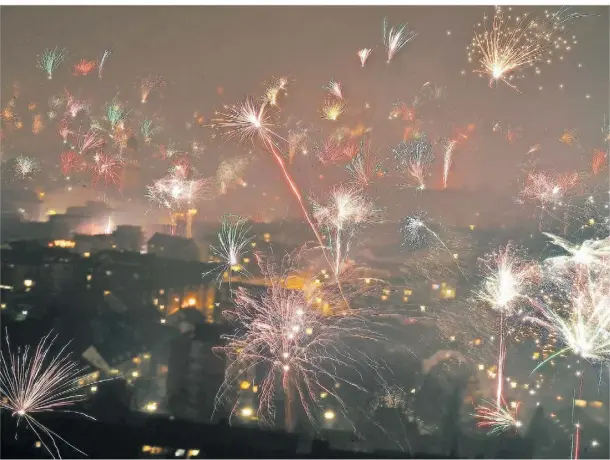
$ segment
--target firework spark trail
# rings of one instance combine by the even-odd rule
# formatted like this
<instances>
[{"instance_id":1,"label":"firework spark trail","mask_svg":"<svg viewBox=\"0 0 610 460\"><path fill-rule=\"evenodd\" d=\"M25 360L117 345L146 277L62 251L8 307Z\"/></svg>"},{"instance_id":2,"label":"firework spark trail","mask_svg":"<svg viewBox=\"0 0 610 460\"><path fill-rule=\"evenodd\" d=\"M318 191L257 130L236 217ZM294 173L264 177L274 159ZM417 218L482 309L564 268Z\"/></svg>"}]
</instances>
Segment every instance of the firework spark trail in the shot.
<instances>
[{"instance_id":1,"label":"firework spark trail","mask_svg":"<svg viewBox=\"0 0 610 460\"><path fill-rule=\"evenodd\" d=\"M141 99L141 103L144 104L146 103L151 92L158 90L162 90L166 86L166 82L159 76L150 76L141 78L139 83L140 89Z\"/></svg>"},{"instance_id":2,"label":"firework spark trail","mask_svg":"<svg viewBox=\"0 0 610 460\"><path fill-rule=\"evenodd\" d=\"M370 56L373 50L369 48L363 48L359 50L357 54L360 60L361 66L362 67L364 67L366 62Z\"/></svg>"},{"instance_id":3,"label":"firework spark trail","mask_svg":"<svg viewBox=\"0 0 610 460\"><path fill-rule=\"evenodd\" d=\"M400 49L417 36L416 32L408 30L407 25L400 24L396 29L393 27L388 28L388 23L387 18L384 18L383 25L383 42L386 47L388 56L387 63L389 64L395 55Z\"/></svg>"},{"instance_id":4,"label":"firework spark trail","mask_svg":"<svg viewBox=\"0 0 610 460\"><path fill-rule=\"evenodd\" d=\"M447 189L448 182L448 178L453 159L453 154L457 141L455 140L447 140L445 143L444 150L443 173L443 187Z\"/></svg>"},{"instance_id":5,"label":"firework spark trail","mask_svg":"<svg viewBox=\"0 0 610 460\"><path fill-rule=\"evenodd\" d=\"M331 252L334 252L335 260L332 268L336 278L338 279L348 256L351 240L355 233L357 228L373 221L376 214L373 204L360 190L354 187L340 186L331 191L328 205L320 205L314 201L313 206L314 210L313 215L319 225L328 232Z\"/></svg>"},{"instance_id":6,"label":"firework spark trail","mask_svg":"<svg viewBox=\"0 0 610 460\"><path fill-rule=\"evenodd\" d=\"M497 434L507 431L512 428L519 428L522 426L522 422L517 419L518 404L514 412L506 405L504 401L500 404L492 403L485 401L483 404L476 407L476 411L474 417L478 419L477 426L482 427L493 427L489 434Z\"/></svg>"},{"instance_id":7,"label":"firework spark trail","mask_svg":"<svg viewBox=\"0 0 610 460\"><path fill-rule=\"evenodd\" d=\"M342 87L341 83L331 79L330 83L327 85L323 86L323 89L327 90L329 94L330 95L337 98L342 100L343 98Z\"/></svg>"},{"instance_id":8,"label":"firework spark trail","mask_svg":"<svg viewBox=\"0 0 610 460\"><path fill-rule=\"evenodd\" d=\"M90 108L90 104L85 101L80 101L75 99L70 95L68 95L68 101L67 99L66 109L72 118L74 118L81 112L85 112L85 113L89 112Z\"/></svg>"},{"instance_id":9,"label":"firework spark trail","mask_svg":"<svg viewBox=\"0 0 610 460\"><path fill-rule=\"evenodd\" d=\"M366 136L361 140L358 152L353 158L351 162L344 167L350 174L353 181L361 187L364 188L368 186L376 176L381 176L383 173L383 161L378 161L377 157L378 156L371 151L371 141L366 138Z\"/></svg>"},{"instance_id":10,"label":"firework spark trail","mask_svg":"<svg viewBox=\"0 0 610 460\"><path fill-rule=\"evenodd\" d=\"M417 183L420 190L425 189L425 181L427 172L435 157L432 146L425 133L412 140L408 141L402 141L397 147L392 149L393 154L400 167L406 170L410 176L414 178Z\"/></svg>"},{"instance_id":11,"label":"firework spark trail","mask_svg":"<svg viewBox=\"0 0 610 460\"><path fill-rule=\"evenodd\" d=\"M241 263L250 242L254 239L254 235L249 235L251 228L248 224L247 219L232 215L224 215L222 221L220 230L218 234L219 247L210 246L211 252L221 260L221 266L213 269L203 274L204 277L209 274L215 271L219 271L217 278L221 285L224 272L228 273L229 285L231 281L231 272L244 272L247 276L249 273Z\"/></svg>"},{"instance_id":12,"label":"firework spark trail","mask_svg":"<svg viewBox=\"0 0 610 460\"><path fill-rule=\"evenodd\" d=\"M100 59L98 67L98 76L101 80L103 71L104 65L107 59L112 53L113 52L107 49L105 49Z\"/></svg>"},{"instance_id":13,"label":"firework spark trail","mask_svg":"<svg viewBox=\"0 0 610 460\"><path fill-rule=\"evenodd\" d=\"M14 168L15 172L23 178L34 174L40 170L39 164L34 158L22 155L21 155L15 159L15 164Z\"/></svg>"},{"instance_id":14,"label":"firework spark trail","mask_svg":"<svg viewBox=\"0 0 610 460\"><path fill-rule=\"evenodd\" d=\"M63 49L59 50L56 46L54 49L46 49L41 56L38 57L38 67L46 73L49 80L51 80L54 72L57 68L65 59L67 55L67 50Z\"/></svg>"},{"instance_id":15,"label":"firework spark trail","mask_svg":"<svg viewBox=\"0 0 610 460\"><path fill-rule=\"evenodd\" d=\"M279 381L285 396L286 414L292 413L293 398L297 398L309 419L313 421L315 417L313 410L322 391L334 397L344 410L344 404L332 383L341 382L362 390L357 383L345 379L338 375L340 370L355 366L363 360L362 352L347 345L347 339L379 340L379 336L368 330L366 319L354 311L344 310L338 313L321 309L300 289L289 289L290 279L299 275L291 269L293 261L290 256L286 256L280 269L259 259L259 265L268 282L268 289L259 297L254 297L242 288L238 289L234 309L226 314L236 325L236 333L224 337L228 344L218 349L232 360L226 371L225 379L216 397L216 407L220 406L229 396L237 381L244 378L255 368L265 373L259 384L257 416L263 423L271 423L275 414L274 403ZM288 414L285 429L291 430L293 422ZM238 409L236 401L231 413ZM365 363L370 361L364 356Z\"/></svg>"},{"instance_id":16,"label":"firework spark trail","mask_svg":"<svg viewBox=\"0 0 610 460\"><path fill-rule=\"evenodd\" d=\"M581 429L579 421L574 424L575 428L575 431L572 436L572 441L571 458L574 460L578 460L580 452L580 429ZM582 394L584 378L584 373L580 376L579 391L579 395L578 399L582 399ZM576 390L574 390L572 404L572 423L574 423L574 416L576 400Z\"/></svg>"},{"instance_id":17,"label":"firework spark trail","mask_svg":"<svg viewBox=\"0 0 610 460\"><path fill-rule=\"evenodd\" d=\"M57 337L50 338L50 333L41 339L32 356L29 346L24 348L23 352L18 348L16 353L12 353L9 338L6 334L8 359L2 351L0 371L0 407L13 413L17 418L17 424L23 420L35 434L52 458L61 457L55 438L59 439L81 454L86 455L57 434L43 425L35 419L35 413L58 411L74 412L65 409L85 399L85 395L79 392L79 381L83 376L85 369L79 368L77 362L70 360L70 354L65 352L67 345L62 348L57 355L50 357L50 350ZM48 445L43 436L48 437L53 446ZM89 418L93 418L81 412L75 412Z\"/></svg>"}]
</instances>

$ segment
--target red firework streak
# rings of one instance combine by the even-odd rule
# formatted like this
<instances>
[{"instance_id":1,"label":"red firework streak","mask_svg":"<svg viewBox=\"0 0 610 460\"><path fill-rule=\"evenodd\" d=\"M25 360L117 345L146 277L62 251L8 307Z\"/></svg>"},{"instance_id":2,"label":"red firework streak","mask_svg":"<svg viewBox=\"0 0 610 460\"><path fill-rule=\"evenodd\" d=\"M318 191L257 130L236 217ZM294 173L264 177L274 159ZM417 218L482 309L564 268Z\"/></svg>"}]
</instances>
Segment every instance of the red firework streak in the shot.
<instances>
[{"instance_id":1,"label":"red firework streak","mask_svg":"<svg viewBox=\"0 0 610 460\"><path fill-rule=\"evenodd\" d=\"M74 65L73 70L73 75L78 76L85 76L89 74L93 70L97 67L97 63L94 61L89 61L85 59L81 59L79 63Z\"/></svg>"},{"instance_id":2,"label":"red firework streak","mask_svg":"<svg viewBox=\"0 0 610 460\"><path fill-rule=\"evenodd\" d=\"M572 447L571 458L574 460L579 460L580 442L580 430L581 428L578 420L575 424L575 431L573 435L572 442ZM581 375L579 387L579 395L578 399L580 400L582 397L583 382L584 378L584 373ZM576 390L574 392L572 412L572 421L574 421L574 411L576 396L575 398Z\"/></svg>"},{"instance_id":3,"label":"red firework streak","mask_svg":"<svg viewBox=\"0 0 610 460\"><path fill-rule=\"evenodd\" d=\"M65 118L61 120L59 130L58 132L60 136L63 140L64 144L67 143L67 140L70 134L72 134L71 130L70 129L70 124L68 119Z\"/></svg>"}]
</instances>

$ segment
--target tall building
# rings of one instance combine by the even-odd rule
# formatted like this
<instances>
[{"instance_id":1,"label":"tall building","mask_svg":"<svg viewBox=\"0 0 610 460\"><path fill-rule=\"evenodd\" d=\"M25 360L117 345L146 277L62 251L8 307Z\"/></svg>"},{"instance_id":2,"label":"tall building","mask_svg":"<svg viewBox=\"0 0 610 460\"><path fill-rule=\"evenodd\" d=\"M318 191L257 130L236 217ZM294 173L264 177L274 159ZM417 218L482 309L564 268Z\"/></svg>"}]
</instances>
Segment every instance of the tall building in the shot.
<instances>
[{"instance_id":1,"label":"tall building","mask_svg":"<svg viewBox=\"0 0 610 460\"><path fill-rule=\"evenodd\" d=\"M201 421L208 420L214 414L215 397L224 379L225 369L225 359L214 353L213 348L221 344L221 335L231 332L229 328L214 324L203 324L194 326L185 331L171 343L167 380L167 406L171 414L178 418L184 418ZM228 415L218 410L215 415L216 420Z\"/></svg>"}]
</instances>

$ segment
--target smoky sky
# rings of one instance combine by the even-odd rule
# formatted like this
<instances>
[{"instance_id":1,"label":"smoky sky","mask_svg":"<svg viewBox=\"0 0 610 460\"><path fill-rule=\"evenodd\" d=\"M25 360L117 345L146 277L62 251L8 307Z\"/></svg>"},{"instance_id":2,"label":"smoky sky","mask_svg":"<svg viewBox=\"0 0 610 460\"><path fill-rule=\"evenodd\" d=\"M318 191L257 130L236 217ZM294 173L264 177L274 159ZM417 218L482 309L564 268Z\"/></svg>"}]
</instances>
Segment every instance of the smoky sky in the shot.
<instances>
[{"instance_id":1,"label":"smoky sky","mask_svg":"<svg viewBox=\"0 0 610 460\"><path fill-rule=\"evenodd\" d=\"M288 76L288 95L280 100L279 131L285 134L286 125L297 122L311 130L313 140L322 140L338 125L371 127L372 146L384 158L402 138L405 122L387 119L394 101L410 101L425 83L445 89L445 97L418 109L421 128L433 140L450 134L452 127L474 125L471 138L456 151L448 193L463 189L488 193L514 196L531 163L558 171L587 170L594 148L605 148L601 128L609 103L609 12L607 7L579 7L574 10L590 15L569 22L567 36L575 35L578 45L550 65L540 64L541 75L527 69L517 84L523 95L501 83L490 89L487 80L474 74L475 64L467 62L466 47L472 38L474 26L494 10L490 7L443 6L365 7L225 7L203 6L181 7L3 7L1 11L1 71L3 108L12 96L15 83L21 88L16 110L24 121L23 129L7 133L2 145L3 161L24 153L40 159L43 169L31 182L8 181L10 186L63 191L66 185L58 165L63 145L57 133L58 120L46 120L45 130L36 136L31 131L32 116L46 112L49 97L66 89L77 97L91 101L92 115L102 116L104 104L116 95L132 112L134 132L145 117L158 117L164 129L153 141L167 146L170 140L187 152L194 139L208 146L201 156L189 160L202 176L213 176L221 159L244 154L251 159L243 178L248 186L235 188L215 200L202 202L199 207L202 218L214 219L225 211L272 218L299 217L298 209L270 155L251 145L209 138L212 131L195 123L194 114L203 115L207 123L224 104L240 103L247 95L263 95L265 81L273 77ZM140 135L130 154L137 164L129 186L122 191L108 190L106 194L119 203L129 202L144 213L149 205L144 196L145 186L164 175L171 163L159 157L157 147L145 145ZM290 167L304 194L321 195L349 176L339 165L321 166L312 154L298 156ZM418 198L413 189L404 189L394 177L379 178L369 192L384 208L398 215L415 206ZM382 42L382 23L385 16L393 26L406 22L419 35L399 51L388 66ZM326 95L322 87L332 79L342 82L349 112L337 122L322 121L318 113ZM36 66L37 55L54 46L68 49L69 55L50 81ZM104 49L111 49L101 81L95 72L88 76L72 76L72 66L81 59L98 60ZM161 93L152 93L147 104L140 104L137 77L160 74L169 84ZM437 152L429 188L440 188L442 161ZM579 145L568 146L558 140L567 128L575 131ZM492 129L495 122L517 133L512 143ZM375 48L364 69L355 52L362 47ZM515 7L515 11L543 14L544 8ZM530 147L539 143L541 147L534 155L526 155ZM463 203L464 212L471 212L472 204ZM31 112L27 104L37 104Z\"/></svg>"}]
</instances>

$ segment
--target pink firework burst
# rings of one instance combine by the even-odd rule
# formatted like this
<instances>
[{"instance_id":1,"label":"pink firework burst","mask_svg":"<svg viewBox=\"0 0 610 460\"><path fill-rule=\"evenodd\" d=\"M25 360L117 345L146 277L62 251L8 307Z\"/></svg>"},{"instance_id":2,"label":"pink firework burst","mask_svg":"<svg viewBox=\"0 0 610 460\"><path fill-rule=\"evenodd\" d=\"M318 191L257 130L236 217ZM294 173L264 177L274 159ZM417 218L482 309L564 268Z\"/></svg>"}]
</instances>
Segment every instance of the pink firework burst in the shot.
<instances>
[{"instance_id":1,"label":"pink firework burst","mask_svg":"<svg viewBox=\"0 0 610 460\"><path fill-rule=\"evenodd\" d=\"M361 63L361 67L364 67L366 62L370 56L372 52L372 49L366 48L362 48L357 53Z\"/></svg>"}]
</instances>

